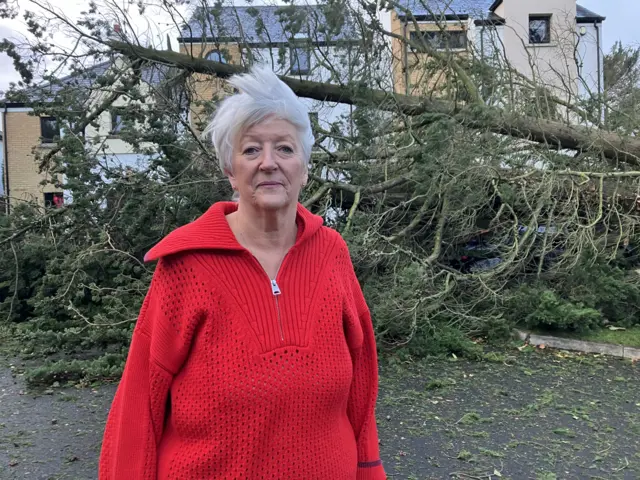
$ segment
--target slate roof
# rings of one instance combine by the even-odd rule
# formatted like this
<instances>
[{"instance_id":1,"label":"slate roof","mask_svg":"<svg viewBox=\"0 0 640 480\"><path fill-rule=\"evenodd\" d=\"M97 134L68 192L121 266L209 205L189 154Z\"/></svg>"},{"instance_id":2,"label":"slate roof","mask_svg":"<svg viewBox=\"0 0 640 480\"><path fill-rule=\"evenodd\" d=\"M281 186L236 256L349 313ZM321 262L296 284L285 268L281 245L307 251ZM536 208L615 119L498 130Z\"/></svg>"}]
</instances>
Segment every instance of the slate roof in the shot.
<instances>
[{"instance_id":1,"label":"slate roof","mask_svg":"<svg viewBox=\"0 0 640 480\"><path fill-rule=\"evenodd\" d=\"M316 42L325 42L359 38L346 13L333 12L323 5L302 5L298 6L253 6L210 8L208 14L203 7L199 7L194 13L188 23L181 30L181 36L177 41L186 42L200 42L204 39L221 41L241 41L247 43L286 43L297 37L311 38Z\"/></svg>"},{"instance_id":2,"label":"slate roof","mask_svg":"<svg viewBox=\"0 0 640 480\"><path fill-rule=\"evenodd\" d=\"M89 67L82 71L68 75L59 79L53 83L47 82L34 86L28 88L19 93L19 99L21 103L45 103L53 101L57 95L61 93L62 89L72 87L79 93L88 95L92 86L101 77L105 76L114 63L110 60ZM153 85L159 85L166 76L166 72L169 67L164 65L152 65L145 66L142 72L142 80L147 83ZM7 100L1 99L0 103L4 103ZM9 101L9 104L16 103Z\"/></svg>"},{"instance_id":3,"label":"slate roof","mask_svg":"<svg viewBox=\"0 0 640 480\"><path fill-rule=\"evenodd\" d=\"M576 16L578 20L585 19L595 19L601 22L605 20L606 18L580 5L577 5L577 12Z\"/></svg>"},{"instance_id":4,"label":"slate roof","mask_svg":"<svg viewBox=\"0 0 640 480\"><path fill-rule=\"evenodd\" d=\"M495 0L400 0L398 3L407 9L411 10L414 16L431 15L439 16L444 15L467 15L471 17L480 19L487 18L491 14L490 9ZM406 13L401 9L396 9L399 15Z\"/></svg>"},{"instance_id":5,"label":"slate roof","mask_svg":"<svg viewBox=\"0 0 640 480\"><path fill-rule=\"evenodd\" d=\"M45 102L52 101L57 94L61 91L63 87L73 87L82 92L88 90L95 80L97 78L104 75L110 67L111 62L107 61L96 64L88 68L82 73L73 73L61 78L54 83L47 82L27 88L21 92L21 97L24 96L26 100L34 102Z\"/></svg>"},{"instance_id":6,"label":"slate roof","mask_svg":"<svg viewBox=\"0 0 640 480\"><path fill-rule=\"evenodd\" d=\"M484 19L491 18L492 12L501 2L493 0L401 0L397 3L412 11L414 16L443 15L451 15L468 16L475 19ZM582 19L597 19L599 22L605 20L605 18L577 4L576 17L579 22ZM400 16L404 15L403 9L395 9Z\"/></svg>"}]
</instances>

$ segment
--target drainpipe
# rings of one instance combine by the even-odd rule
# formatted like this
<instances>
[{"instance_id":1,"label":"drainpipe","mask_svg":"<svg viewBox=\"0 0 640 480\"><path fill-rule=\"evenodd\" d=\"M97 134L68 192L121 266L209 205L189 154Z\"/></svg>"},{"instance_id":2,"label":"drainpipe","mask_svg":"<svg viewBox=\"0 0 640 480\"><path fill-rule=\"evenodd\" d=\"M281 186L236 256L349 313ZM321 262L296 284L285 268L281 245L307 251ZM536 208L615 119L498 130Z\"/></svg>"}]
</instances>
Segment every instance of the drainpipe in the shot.
<instances>
[{"instance_id":1,"label":"drainpipe","mask_svg":"<svg viewBox=\"0 0 640 480\"><path fill-rule=\"evenodd\" d=\"M600 34L600 30L598 26L598 22L594 20L594 28L596 29L597 49L597 67L598 89L598 97L600 101L600 120L602 120L603 114L603 106L602 102L603 98L603 93L601 75L601 61L600 63L601 55L601 49L600 42L601 44Z\"/></svg>"},{"instance_id":2,"label":"drainpipe","mask_svg":"<svg viewBox=\"0 0 640 480\"><path fill-rule=\"evenodd\" d=\"M406 40L403 43L403 61L404 65L405 87L405 94L409 96L409 81L408 58L408 48ZM407 39L407 23L403 21L403 38Z\"/></svg>"},{"instance_id":3,"label":"drainpipe","mask_svg":"<svg viewBox=\"0 0 640 480\"><path fill-rule=\"evenodd\" d=\"M484 66L484 37L486 25L485 27L484 19L482 25L481 30L481 43L480 41L481 47L481 61Z\"/></svg>"},{"instance_id":4,"label":"drainpipe","mask_svg":"<svg viewBox=\"0 0 640 480\"><path fill-rule=\"evenodd\" d=\"M486 20L483 19L481 30L481 37L480 41L481 51L481 71L484 71L485 66L484 62L485 58L484 44L484 38L486 26ZM482 80L481 88L483 100L486 99L486 83L484 80L484 76L481 76L481 82Z\"/></svg>"},{"instance_id":5,"label":"drainpipe","mask_svg":"<svg viewBox=\"0 0 640 480\"><path fill-rule=\"evenodd\" d=\"M3 178L5 190L5 213L8 215L10 212L10 206L9 197L10 195L8 161L7 154L8 150L7 145L7 124L6 119L8 107L5 103L2 121L3 137L3 168L4 178Z\"/></svg>"}]
</instances>

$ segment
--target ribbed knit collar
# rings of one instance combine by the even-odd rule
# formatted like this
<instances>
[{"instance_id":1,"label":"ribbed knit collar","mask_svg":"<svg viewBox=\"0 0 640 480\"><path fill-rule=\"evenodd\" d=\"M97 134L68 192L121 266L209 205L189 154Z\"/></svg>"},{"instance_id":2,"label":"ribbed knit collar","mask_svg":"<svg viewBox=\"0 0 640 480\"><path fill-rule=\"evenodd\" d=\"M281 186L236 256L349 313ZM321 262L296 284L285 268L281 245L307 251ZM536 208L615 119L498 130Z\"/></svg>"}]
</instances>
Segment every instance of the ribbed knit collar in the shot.
<instances>
[{"instance_id":1,"label":"ribbed knit collar","mask_svg":"<svg viewBox=\"0 0 640 480\"><path fill-rule=\"evenodd\" d=\"M237 241L225 217L228 214L237 210L237 202L216 202L201 216L192 222L181 227L170 233L151 249L144 257L145 262L153 261L168 255L191 250L232 250L240 251L245 249ZM298 227L298 233L295 246L298 246L314 235L323 224L322 217L315 215L299 203L297 207L296 220Z\"/></svg>"}]
</instances>

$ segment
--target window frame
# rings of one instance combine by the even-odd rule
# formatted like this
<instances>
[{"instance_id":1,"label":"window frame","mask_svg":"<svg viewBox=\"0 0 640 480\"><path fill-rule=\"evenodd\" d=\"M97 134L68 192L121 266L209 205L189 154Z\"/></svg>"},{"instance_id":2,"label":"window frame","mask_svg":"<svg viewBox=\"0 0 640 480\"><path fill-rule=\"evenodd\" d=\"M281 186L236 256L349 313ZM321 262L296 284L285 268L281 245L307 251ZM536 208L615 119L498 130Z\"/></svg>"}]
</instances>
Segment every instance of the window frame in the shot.
<instances>
[{"instance_id":1,"label":"window frame","mask_svg":"<svg viewBox=\"0 0 640 480\"><path fill-rule=\"evenodd\" d=\"M551 28L552 14L529 14L529 21L528 25L529 29L529 45L547 45L551 44ZM532 31L532 21L546 21L545 36L539 41L534 41Z\"/></svg>"},{"instance_id":2,"label":"window frame","mask_svg":"<svg viewBox=\"0 0 640 480\"><path fill-rule=\"evenodd\" d=\"M56 116L40 116L40 140L42 145L48 145L55 144L61 137L61 130L59 122ZM55 127L56 133L52 136L44 136L44 127L46 122L52 120L55 122Z\"/></svg>"}]
</instances>

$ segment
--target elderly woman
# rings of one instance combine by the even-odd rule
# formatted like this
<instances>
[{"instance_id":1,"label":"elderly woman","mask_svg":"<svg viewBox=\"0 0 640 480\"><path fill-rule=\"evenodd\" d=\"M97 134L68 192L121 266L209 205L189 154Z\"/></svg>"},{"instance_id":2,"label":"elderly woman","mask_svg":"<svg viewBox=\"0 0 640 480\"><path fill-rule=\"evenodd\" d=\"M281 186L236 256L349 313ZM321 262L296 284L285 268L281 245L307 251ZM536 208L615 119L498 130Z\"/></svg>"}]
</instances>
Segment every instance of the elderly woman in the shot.
<instances>
[{"instance_id":1,"label":"elderly woman","mask_svg":"<svg viewBox=\"0 0 640 480\"><path fill-rule=\"evenodd\" d=\"M249 74L231 78L229 82L240 91L221 102L209 128L220 163L237 195L237 202L217 202L199 219L172 232L148 253L145 260L159 262L136 324L125 369L109 414L100 455L99 478L119 480L167 479L221 479L380 480L386 478L379 454L375 409L378 385L377 356L371 319L343 238L298 202L300 190L307 182L307 167L314 141L307 110L294 93L267 68L256 68Z\"/></svg>"}]
</instances>

